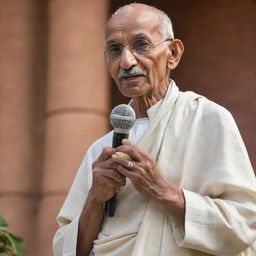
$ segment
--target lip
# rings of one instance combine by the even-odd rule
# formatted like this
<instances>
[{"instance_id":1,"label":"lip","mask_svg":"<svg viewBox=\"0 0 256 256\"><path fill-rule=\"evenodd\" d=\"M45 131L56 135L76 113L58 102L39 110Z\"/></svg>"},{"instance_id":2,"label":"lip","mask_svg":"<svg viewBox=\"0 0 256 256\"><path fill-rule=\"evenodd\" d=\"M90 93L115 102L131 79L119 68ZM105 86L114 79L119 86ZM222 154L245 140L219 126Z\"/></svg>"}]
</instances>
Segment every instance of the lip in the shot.
<instances>
[{"instance_id":1,"label":"lip","mask_svg":"<svg viewBox=\"0 0 256 256\"><path fill-rule=\"evenodd\" d=\"M134 80L141 78L144 78L146 76L142 75L136 75L132 76L127 76L120 79L121 80L127 81Z\"/></svg>"}]
</instances>

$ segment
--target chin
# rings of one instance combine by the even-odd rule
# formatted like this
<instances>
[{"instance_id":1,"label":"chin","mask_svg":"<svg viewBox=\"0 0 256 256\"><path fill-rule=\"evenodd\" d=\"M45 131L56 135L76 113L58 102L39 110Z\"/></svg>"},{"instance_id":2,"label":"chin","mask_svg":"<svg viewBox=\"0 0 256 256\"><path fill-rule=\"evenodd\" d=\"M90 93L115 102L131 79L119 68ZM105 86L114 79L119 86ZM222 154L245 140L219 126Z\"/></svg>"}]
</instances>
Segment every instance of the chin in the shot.
<instances>
[{"instance_id":1,"label":"chin","mask_svg":"<svg viewBox=\"0 0 256 256\"><path fill-rule=\"evenodd\" d=\"M143 96L146 96L149 92L149 90L143 90L136 88L128 88L124 89L124 88L121 89L119 88L120 93L124 96L127 97L131 98L135 98Z\"/></svg>"},{"instance_id":2,"label":"chin","mask_svg":"<svg viewBox=\"0 0 256 256\"><path fill-rule=\"evenodd\" d=\"M151 89L150 85L147 83L128 83L124 82L126 83L118 83L118 86L119 90L123 96L131 98L134 98L142 96L147 95Z\"/></svg>"}]
</instances>

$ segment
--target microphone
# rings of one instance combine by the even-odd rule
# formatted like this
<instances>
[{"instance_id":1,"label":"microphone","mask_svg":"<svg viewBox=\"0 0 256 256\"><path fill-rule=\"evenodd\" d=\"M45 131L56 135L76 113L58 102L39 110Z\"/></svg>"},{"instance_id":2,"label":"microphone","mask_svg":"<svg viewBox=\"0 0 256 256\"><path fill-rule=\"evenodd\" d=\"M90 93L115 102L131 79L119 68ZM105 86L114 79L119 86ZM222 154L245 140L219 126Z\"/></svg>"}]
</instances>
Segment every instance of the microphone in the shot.
<instances>
[{"instance_id":1,"label":"microphone","mask_svg":"<svg viewBox=\"0 0 256 256\"><path fill-rule=\"evenodd\" d=\"M134 111L132 107L128 105L124 104L120 104L113 109L110 115L110 122L114 130L113 136L112 145L113 148L117 148L118 146L122 145L122 141L123 139L127 139L129 136L129 131L133 126L136 120L136 116ZM105 202L104 208L105 214L106 216L113 217L115 212L116 204L116 193L112 198Z\"/></svg>"}]
</instances>

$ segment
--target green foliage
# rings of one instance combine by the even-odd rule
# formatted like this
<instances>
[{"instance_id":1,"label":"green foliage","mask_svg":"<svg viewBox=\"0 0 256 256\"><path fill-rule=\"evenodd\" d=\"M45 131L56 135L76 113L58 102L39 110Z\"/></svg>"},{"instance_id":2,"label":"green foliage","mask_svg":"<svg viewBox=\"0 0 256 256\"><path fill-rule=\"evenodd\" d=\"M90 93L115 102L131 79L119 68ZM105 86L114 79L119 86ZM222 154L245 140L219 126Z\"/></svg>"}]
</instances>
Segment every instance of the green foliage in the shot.
<instances>
[{"instance_id":1,"label":"green foliage","mask_svg":"<svg viewBox=\"0 0 256 256\"><path fill-rule=\"evenodd\" d=\"M6 222L3 217L0 216L0 255L3 256L22 256L25 250L24 251L24 246L21 238L17 237L10 233L8 226Z\"/></svg>"}]
</instances>

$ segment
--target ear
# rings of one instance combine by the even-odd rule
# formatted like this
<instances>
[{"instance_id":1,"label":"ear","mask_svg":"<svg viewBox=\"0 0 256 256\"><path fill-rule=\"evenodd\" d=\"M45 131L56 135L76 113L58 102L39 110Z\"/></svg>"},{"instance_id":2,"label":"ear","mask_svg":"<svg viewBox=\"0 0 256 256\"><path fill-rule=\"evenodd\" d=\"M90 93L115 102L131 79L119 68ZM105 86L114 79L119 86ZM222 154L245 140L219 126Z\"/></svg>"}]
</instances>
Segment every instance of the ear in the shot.
<instances>
[{"instance_id":1,"label":"ear","mask_svg":"<svg viewBox=\"0 0 256 256\"><path fill-rule=\"evenodd\" d=\"M168 69L171 70L175 69L177 66L180 60L184 50L184 47L182 41L178 39L175 39L171 41L170 42L169 48L170 54L168 62Z\"/></svg>"}]
</instances>

